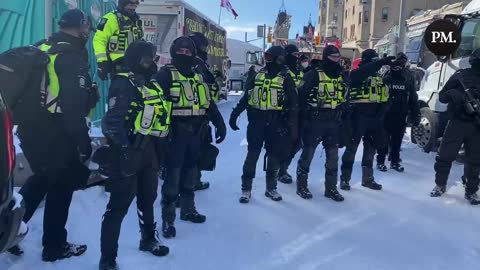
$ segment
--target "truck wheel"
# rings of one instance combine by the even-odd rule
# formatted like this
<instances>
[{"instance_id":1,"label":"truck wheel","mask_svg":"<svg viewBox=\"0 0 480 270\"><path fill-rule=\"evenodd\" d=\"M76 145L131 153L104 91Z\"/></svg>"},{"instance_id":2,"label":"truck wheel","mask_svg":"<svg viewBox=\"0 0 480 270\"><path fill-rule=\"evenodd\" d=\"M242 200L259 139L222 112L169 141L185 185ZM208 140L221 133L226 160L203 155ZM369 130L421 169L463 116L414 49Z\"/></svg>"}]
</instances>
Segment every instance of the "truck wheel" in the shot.
<instances>
[{"instance_id":1,"label":"truck wheel","mask_svg":"<svg viewBox=\"0 0 480 270\"><path fill-rule=\"evenodd\" d=\"M412 136L414 140L424 151L428 153L434 150L436 145L437 140L438 122L437 116L427 107L420 108L421 118L420 125L416 126L417 127L412 127Z\"/></svg>"}]
</instances>

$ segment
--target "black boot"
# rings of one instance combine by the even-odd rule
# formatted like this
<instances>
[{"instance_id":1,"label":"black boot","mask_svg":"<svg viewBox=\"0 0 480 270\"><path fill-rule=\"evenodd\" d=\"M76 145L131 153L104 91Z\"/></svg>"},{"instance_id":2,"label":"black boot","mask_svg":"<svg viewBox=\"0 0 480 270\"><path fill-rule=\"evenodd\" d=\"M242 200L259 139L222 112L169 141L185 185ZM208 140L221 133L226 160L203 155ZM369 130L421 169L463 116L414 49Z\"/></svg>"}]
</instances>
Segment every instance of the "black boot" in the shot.
<instances>
[{"instance_id":1,"label":"black boot","mask_svg":"<svg viewBox=\"0 0 480 270\"><path fill-rule=\"evenodd\" d=\"M340 185L340 189L347 191L349 191L351 188L349 183L350 181L350 179L347 179L340 177L341 178Z\"/></svg>"},{"instance_id":2,"label":"black boot","mask_svg":"<svg viewBox=\"0 0 480 270\"><path fill-rule=\"evenodd\" d=\"M382 189L382 185L375 182L373 174L373 168L365 166L363 166L362 169L362 186L369 188L373 190L380 190Z\"/></svg>"},{"instance_id":3,"label":"black boot","mask_svg":"<svg viewBox=\"0 0 480 270\"><path fill-rule=\"evenodd\" d=\"M116 262L116 258L114 257L109 257L102 255L99 264L99 270L119 270L119 268Z\"/></svg>"},{"instance_id":4,"label":"black boot","mask_svg":"<svg viewBox=\"0 0 480 270\"><path fill-rule=\"evenodd\" d=\"M383 163L385 162L377 162L377 168L379 171L386 172L387 170L387 166Z\"/></svg>"},{"instance_id":5,"label":"black boot","mask_svg":"<svg viewBox=\"0 0 480 270\"><path fill-rule=\"evenodd\" d=\"M344 201L344 197L339 193L336 187L333 188L327 189L326 188L324 195L326 197L338 202Z\"/></svg>"},{"instance_id":6,"label":"black boot","mask_svg":"<svg viewBox=\"0 0 480 270\"><path fill-rule=\"evenodd\" d=\"M278 193L276 189L269 189L271 190L266 190L265 195L267 197L274 201L280 201L282 200L282 196Z\"/></svg>"},{"instance_id":7,"label":"black boot","mask_svg":"<svg viewBox=\"0 0 480 270\"><path fill-rule=\"evenodd\" d=\"M306 199L312 199L313 197L312 193L311 193L307 187L298 187L296 192L301 198Z\"/></svg>"},{"instance_id":8,"label":"black boot","mask_svg":"<svg viewBox=\"0 0 480 270\"><path fill-rule=\"evenodd\" d=\"M204 223L206 220L206 216L199 213L195 210L192 210L192 211L181 213L180 218L185 221L189 221L193 223Z\"/></svg>"},{"instance_id":9,"label":"black boot","mask_svg":"<svg viewBox=\"0 0 480 270\"><path fill-rule=\"evenodd\" d=\"M173 222L164 222L166 221L162 222L162 235L166 238L172 238L176 237L176 229Z\"/></svg>"},{"instance_id":10,"label":"black boot","mask_svg":"<svg viewBox=\"0 0 480 270\"><path fill-rule=\"evenodd\" d=\"M404 172L404 167L398 162L392 162L390 168L391 169L392 169L399 172Z\"/></svg>"},{"instance_id":11,"label":"black boot","mask_svg":"<svg viewBox=\"0 0 480 270\"><path fill-rule=\"evenodd\" d=\"M475 193L466 193L465 195L465 199L467 199L470 203L472 205L480 205L480 200L479 196Z\"/></svg>"},{"instance_id":12,"label":"black boot","mask_svg":"<svg viewBox=\"0 0 480 270\"><path fill-rule=\"evenodd\" d=\"M88 246L84 245L78 245L70 243L65 243L64 247L60 248L44 248L42 254L42 260L46 262L52 262L72 257L73 256L79 256L83 255L86 251Z\"/></svg>"},{"instance_id":13,"label":"black boot","mask_svg":"<svg viewBox=\"0 0 480 270\"><path fill-rule=\"evenodd\" d=\"M446 186L442 186L436 185L432 191L431 190L430 196L433 197L439 197L443 195L446 191Z\"/></svg>"},{"instance_id":14,"label":"black boot","mask_svg":"<svg viewBox=\"0 0 480 270\"><path fill-rule=\"evenodd\" d=\"M143 225L141 229L141 238L139 246L139 250L149 252L156 256L166 256L169 252L169 248L161 244L159 240L158 239L158 232L156 229L156 224L152 225Z\"/></svg>"},{"instance_id":15,"label":"black boot","mask_svg":"<svg viewBox=\"0 0 480 270\"><path fill-rule=\"evenodd\" d=\"M25 253L24 252L20 247L18 244L17 245L10 247L7 251L11 254L17 256L21 256Z\"/></svg>"},{"instance_id":16,"label":"black boot","mask_svg":"<svg viewBox=\"0 0 480 270\"><path fill-rule=\"evenodd\" d=\"M249 203L251 196L251 191L249 190L243 190L242 193L241 198L240 196L239 202L243 204Z\"/></svg>"},{"instance_id":17,"label":"black boot","mask_svg":"<svg viewBox=\"0 0 480 270\"><path fill-rule=\"evenodd\" d=\"M205 181L206 182L200 181L195 185L194 190L195 191L204 190L209 188L210 187L210 183Z\"/></svg>"},{"instance_id":18,"label":"black boot","mask_svg":"<svg viewBox=\"0 0 480 270\"><path fill-rule=\"evenodd\" d=\"M286 171L282 172L280 172L278 177L278 181L285 184L291 184L293 181L293 179L291 175Z\"/></svg>"}]
</instances>

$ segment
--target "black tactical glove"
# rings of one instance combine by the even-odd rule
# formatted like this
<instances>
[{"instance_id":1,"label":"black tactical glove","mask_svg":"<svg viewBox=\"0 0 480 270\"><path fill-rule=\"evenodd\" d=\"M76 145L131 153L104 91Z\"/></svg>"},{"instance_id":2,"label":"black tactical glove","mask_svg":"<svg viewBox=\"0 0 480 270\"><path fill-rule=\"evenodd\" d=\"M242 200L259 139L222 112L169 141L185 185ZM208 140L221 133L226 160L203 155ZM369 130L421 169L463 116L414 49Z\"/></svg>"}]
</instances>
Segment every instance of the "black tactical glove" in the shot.
<instances>
[{"instance_id":1,"label":"black tactical glove","mask_svg":"<svg viewBox=\"0 0 480 270\"><path fill-rule=\"evenodd\" d=\"M78 147L79 157L81 162L83 163L90 159L92 152L91 140L89 138L87 142L87 140L80 145Z\"/></svg>"},{"instance_id":2,"label":"black tactical glove","mask_svg":"<svg viewBox=\"0 0 480 270\"><path fill-rule=\"evenodd\" d=\"M98 86L95 82L93 82L91 87L90 88L88 94L89 92L89 108L95 108L96 105L100 99L100 96Z\"/></svg>"},{"instance_id":3,"label":"black tactical glove","mask_svg":"<svg viewBox=\"0 0 480 270\"><path fill-rule=\"evenodd\" d=\"M383 58L379 60L377 60L383 64L381 65L391 65L396 58L395 56L389 56L384 58Z\"/></svg>"},{"instance_id":4,"label":"black tactical glove","mask_svg":"<svg viewBox=\"0 0 480 270\"><path fill-rule=\"evenodd\" d=\"M216 144L219 144L223 142L226 136L227 130L226 132L226 127L223 123L220 125L215 127L215 132Z\"/></svg>"},{"instance_id":5,"label":"black tactical glove","mask_svg":"<svg viewBox=\"0 0 480 270\"><path fill-rule=\"evenodd\" d=\"M102 62L98 62L97 65L97 73L99 78L104 81L108 79L108 75L111 71L111 65L110 61L104 61Z\"/></svg>"},{"instance_id":6,"label":"black tactical glove","mask_svg":"<svg viewBox=\"0 0 480 270\"><path fill-rule=\"evenodd\" d=\"M236 109L234 109L231 114L229 120L229 126L230 126L232 130L236 131L240 129L238 127L237 124L237 120L239 116L238 112L237 114L235 110Z\"/></svg>"}]
</instances>

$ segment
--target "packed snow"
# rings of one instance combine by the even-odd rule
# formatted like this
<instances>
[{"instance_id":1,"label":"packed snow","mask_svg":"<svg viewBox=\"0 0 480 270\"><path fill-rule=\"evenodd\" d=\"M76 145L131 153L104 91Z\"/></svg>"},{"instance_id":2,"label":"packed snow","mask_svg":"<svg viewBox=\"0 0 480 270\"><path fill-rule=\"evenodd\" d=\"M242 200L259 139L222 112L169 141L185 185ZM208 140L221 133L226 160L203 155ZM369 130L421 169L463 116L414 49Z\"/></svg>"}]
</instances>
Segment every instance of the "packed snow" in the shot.
<instances>
[{"instance_id":1,"label":"packed snow","mask_svg":"<svg viewBox=\"0 0 480 270\"><path fill-rule=\"evenodd\" d=\"M447 193L442 198L430 198L429 193L434 185L434 153L426 154L409 142L409 136L405 137L402 153L403 163L407 172L375 172L377 181L383 185L383 191L373 191L360 186L360 164L362 149L358 150L352 182L352 191L340 191L346 198L345 202L337 203L323 196L324 155L320 145L313 163L310 178L310 189L315 197L311 200L305 200L295 195L295 185L279 184L278 188L284 199L280 202L274 202L264 196L265 177L260 160L257 167L257 177L254 181L253 197L249 205L238 204L242 164L247 150L245 136L247 120L245 112L240 118L240 131L234 132L229 130L226 141L219 147L221 151L216 172L204 174L203 179L212 182L209 190L196 192L196 200L199 211L207 215L207 223L198 225L177 220L177 237L171 240L161 240L172 249L167 257L158 258L138 251L139 231L134 203L123 223L118 260L121 269L164 270L219 269L242 270L296 270L339 269L426 270L477 269L480 265L480 208L469 205L463 197L464 190L460 180L463 170L462 164L453 164ZM70 269L98 269L100 229L102 215L108 200L108 195L100 186L75 193L68 223L69 241L89 244L85 256L52 263L41 262L41 242L43 209L39 209L29 225L29 232L22 245L26 253L20 259L8 254L0 254L0 269L8 270L37 269L59 270ZM226 121L237 98L219 105ZM157 223L160 223L160 191L155 211ZM291 175L295 173L297 156L290 169Z\"/></svg>"}]
</instances>

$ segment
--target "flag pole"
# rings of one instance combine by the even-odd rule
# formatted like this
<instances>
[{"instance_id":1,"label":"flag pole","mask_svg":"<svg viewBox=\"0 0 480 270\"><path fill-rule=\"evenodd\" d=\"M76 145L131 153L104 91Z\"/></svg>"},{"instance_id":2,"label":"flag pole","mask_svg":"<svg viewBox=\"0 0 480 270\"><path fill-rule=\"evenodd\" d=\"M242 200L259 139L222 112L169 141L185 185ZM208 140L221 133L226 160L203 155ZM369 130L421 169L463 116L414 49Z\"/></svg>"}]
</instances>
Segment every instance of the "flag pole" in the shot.
<instances>
[{"instance_id":1,"label":"flag pole","mask_svg":"<svg viewBox=\"0 0 480 270\"><path fill-rule=\"evenodd\" d=\"M218 20L218 24L220 25L221 16L222 12L222 6L220 6L220 8Z\"/></svg>"}]
</instances>

